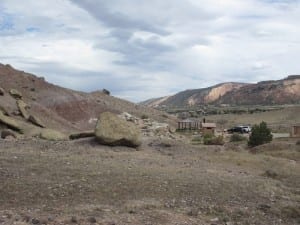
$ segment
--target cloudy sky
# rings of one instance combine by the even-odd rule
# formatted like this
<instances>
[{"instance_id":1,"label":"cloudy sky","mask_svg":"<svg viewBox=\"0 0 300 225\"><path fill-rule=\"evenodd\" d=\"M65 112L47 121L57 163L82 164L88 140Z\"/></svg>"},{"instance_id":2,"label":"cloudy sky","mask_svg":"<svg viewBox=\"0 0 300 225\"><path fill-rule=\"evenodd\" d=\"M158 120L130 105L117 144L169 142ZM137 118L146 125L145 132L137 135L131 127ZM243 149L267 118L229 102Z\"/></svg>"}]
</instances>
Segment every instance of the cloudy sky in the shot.
<instances>
[{"instance_id":1,"label":"cloudy sky","mask_svg":"<svg viewBox=\"0 0 300 225\"><path fill-rule=\"evenodd\" d=\"M0 0L0 63L10 64L16 68L45 77L47 81L77 90L88 91L107 89L111 91L113 95L137 102L149 98L163 96L187 89L204 87L226 81L247 82L255 82L263 80L280 79L290 74L300 74L300 0L137 0Z\"/></svg>"}]
</instances>

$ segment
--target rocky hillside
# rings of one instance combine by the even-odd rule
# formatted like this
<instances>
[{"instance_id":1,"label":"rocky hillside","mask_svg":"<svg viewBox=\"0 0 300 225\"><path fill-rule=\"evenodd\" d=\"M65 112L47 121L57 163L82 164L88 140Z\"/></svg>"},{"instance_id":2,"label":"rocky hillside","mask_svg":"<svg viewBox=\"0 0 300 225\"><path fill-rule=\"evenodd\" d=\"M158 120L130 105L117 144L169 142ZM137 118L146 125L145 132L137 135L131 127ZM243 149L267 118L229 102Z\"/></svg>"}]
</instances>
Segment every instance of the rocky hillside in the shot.
<instances>
[{"instance_id":1,"label":"rocky hillside","mask_svg":"<svg viewBox=\"0 0 300 225\"><path fill-rule=\"evenodd\" d=\"M200 89L187 90L176 94L172 96L149 100L141 103L142 105L146 105L152 107L180 107L193 106L207 104L218 104L241 105L262 105L285 104L300 104L300 75L293 75L282 80L272 81L265 81L254 84L238 83L224 83L211 87Z\"/></svg>"},{"instance_id":2,"label":"rocky hillside","mask_svg":"<svg viewBox=\"0 0 300 225\"><path fill-rule=\"evenodd\" d=\"M232 82L228 83L224 83L216 85L211 87L199 89L195 89L187 90L180 92L172 96L164 97L146 101L140 104L145 105L152 107L158 107L162 106L173 107L179 107L199 105L208 104L213 103L220 99L221 97L229 92L240 89L248 84L240 83L235 83Z\"/></svg>"},{"instance_id":3,"label":"rocky hillside","mask_svg":"<svg viewBox=\"0 0 300 225\"><path fill-rule=\"evenodd\" d=\"M68 133L85 130L94 129L98 117L101 112L108 111L116 113L120 113L127 112L139 118L144 117L148 117L161 122L172 122L172 119L158 111L141 106L135 104L109 95L108 91L98 91L90 93L86 93L63 88L46 82L44 78L40 77L21 71L16 70L12 66L0 64L0 112L3 112L3 119L13 119L21 123L28 122L29 116L33 117L46 127Z\"/></svg>"}]
</instances>

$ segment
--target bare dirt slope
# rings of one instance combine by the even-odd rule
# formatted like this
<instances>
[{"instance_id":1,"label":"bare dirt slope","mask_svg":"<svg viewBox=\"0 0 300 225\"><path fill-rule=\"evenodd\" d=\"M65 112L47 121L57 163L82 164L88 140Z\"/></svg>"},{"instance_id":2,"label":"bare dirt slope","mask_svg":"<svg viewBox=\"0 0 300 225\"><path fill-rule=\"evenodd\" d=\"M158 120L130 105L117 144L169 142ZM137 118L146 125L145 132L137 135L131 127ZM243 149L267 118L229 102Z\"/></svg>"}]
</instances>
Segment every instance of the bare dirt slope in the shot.
<instances>
[{"instance_id":1,"label":"bare dirt slope","mask_svg":"<svg viewBox=\"0 0 300 225\"><path fill-rule=\"evenodd\" d=\"M141 106L135 104L106 94L101 91L98 91L90 93L79 92L57 86L46 82L44 78L23 72L15 69L9 65L4 65L0 64L0 85L5 91L4 96L0 96L0 106L5 107L12 117L19 118L14 115L14 112L17 111L16 101L7 93L12 89L18 90L23 96L23 101L30 106L30 112L40 118L44 124L48 127L68 132L72 131L93 129L95 125L96 120L101 112L108 111L118 113L127 112L139 117L146 115L158 121L165 122L174 123L173 119L167 119L169 117L158 111ZM102 87L100 83L98 87Z\"/></svg>"},{"instance_id":2,"label":"bare dirt slope","mask_svg":"<svg viewBox=\"0 0 300 225\"><path fill-rule=\"evenodd\" d=\"M17 224L21 225L36 224L101 224L105 225L120 224L148 225L219 224L295 225L300 223L300 160L300 150L293 139L263 146L256 149L257 154L252 154L245 150L244 144L232 144L220 147L214 146L192 146L178 142L154 139L145 140L139 151L123 147L107 147L96 144L90 139L85 140L62 142L32 141L0 141L0 224Z\"/></svg>"}]
</instances>

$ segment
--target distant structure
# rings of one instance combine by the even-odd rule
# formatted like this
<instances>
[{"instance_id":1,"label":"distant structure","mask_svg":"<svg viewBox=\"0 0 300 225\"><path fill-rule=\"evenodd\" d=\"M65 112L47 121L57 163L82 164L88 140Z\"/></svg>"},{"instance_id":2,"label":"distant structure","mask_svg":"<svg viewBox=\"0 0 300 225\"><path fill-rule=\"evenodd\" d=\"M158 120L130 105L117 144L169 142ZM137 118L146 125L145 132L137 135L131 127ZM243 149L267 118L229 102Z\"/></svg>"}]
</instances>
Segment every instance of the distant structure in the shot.
<instances>
[{"instance_id":1,"label":"distant structure","mask_svg":"<svg viewBox=\"0 0 300 225\"><path fill-rule=\"evenodd\" d=\"M186 120L179 121L178 124L178 130L197 130L201 128L201 122L197 120L191 119L184 119Z\"/></svg>"},{"instance_id":2,"label":"distant structure","mask_svg":"<svg viewBox=\"0 0 300 225\"><path fill-rule=\"evenodd\" d=\"M214 123L208 123L204 122L206 123L203 122L201 125L202 134L204 135L205 134L210 134L214 135L216 127L216 124Z\"/></svg>"},{"instance_id":3,"label":"distant structure","mask_svg":"<svg viewBox=\"0 0 300 225\"><path fill-rule=\"evenodd\" d=\"M293 125L291 131L291 137L300 137L300 124L296 124L298 125Z\"/></svg>"},{"instance_id":4,"label":"distant structure","mask_svg":"<svg viewBox=\"0 0 300 225\"><path fill-rule=\"evenodd\" d=\"M178 130L198 130L202 132L202 134L214 134L216 129L216 124L214 123L207 123L204 118L202 122L198 121L200 120L192 119L186 119L178 122Z\"/></svg>"}]
</instances>

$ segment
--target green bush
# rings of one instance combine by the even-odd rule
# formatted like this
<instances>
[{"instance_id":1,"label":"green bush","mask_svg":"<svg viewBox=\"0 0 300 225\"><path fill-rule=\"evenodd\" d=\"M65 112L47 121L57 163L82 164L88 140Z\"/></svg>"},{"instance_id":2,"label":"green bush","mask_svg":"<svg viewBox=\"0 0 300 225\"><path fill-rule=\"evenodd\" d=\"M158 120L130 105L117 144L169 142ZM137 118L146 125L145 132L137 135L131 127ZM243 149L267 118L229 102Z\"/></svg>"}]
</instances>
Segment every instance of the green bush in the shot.
<instances>
[{"instance_id":1,"label":"green bush","mask_svg":"<svg viewBox=\"0 0 300 225\"><path fill-rule=\"evenodd\" d=\"M260 145L271 142L273 137L271 133L271 130L267 127L267 123L266 122L262 122L258 125L255 125L253 126L251 134L249 138L248 144L251 148L252 147Z\"/></svg>"},{"instance_id":2,"label":"green bush","mask_svg":"<svg viewBox=\"0 0 300 225\"><path fill-rule=\"evenodd\" d=\"M204 135L203 143L206 145L224 145L224 141L222 136L214 137L215 136L208 137L210 136L206 137Z\"/></svg>"},{"instance_id":3,"label":"green bush","mask_svg":"<svg viewBox=\"0 0 300 225\"><path fill-rule=\"evenodd\" d=\"M239 134L235 133L233 134L232 134L230 138L230 142L238 142L247 140L247 138Z\"/></svg>"}]
</instances>

